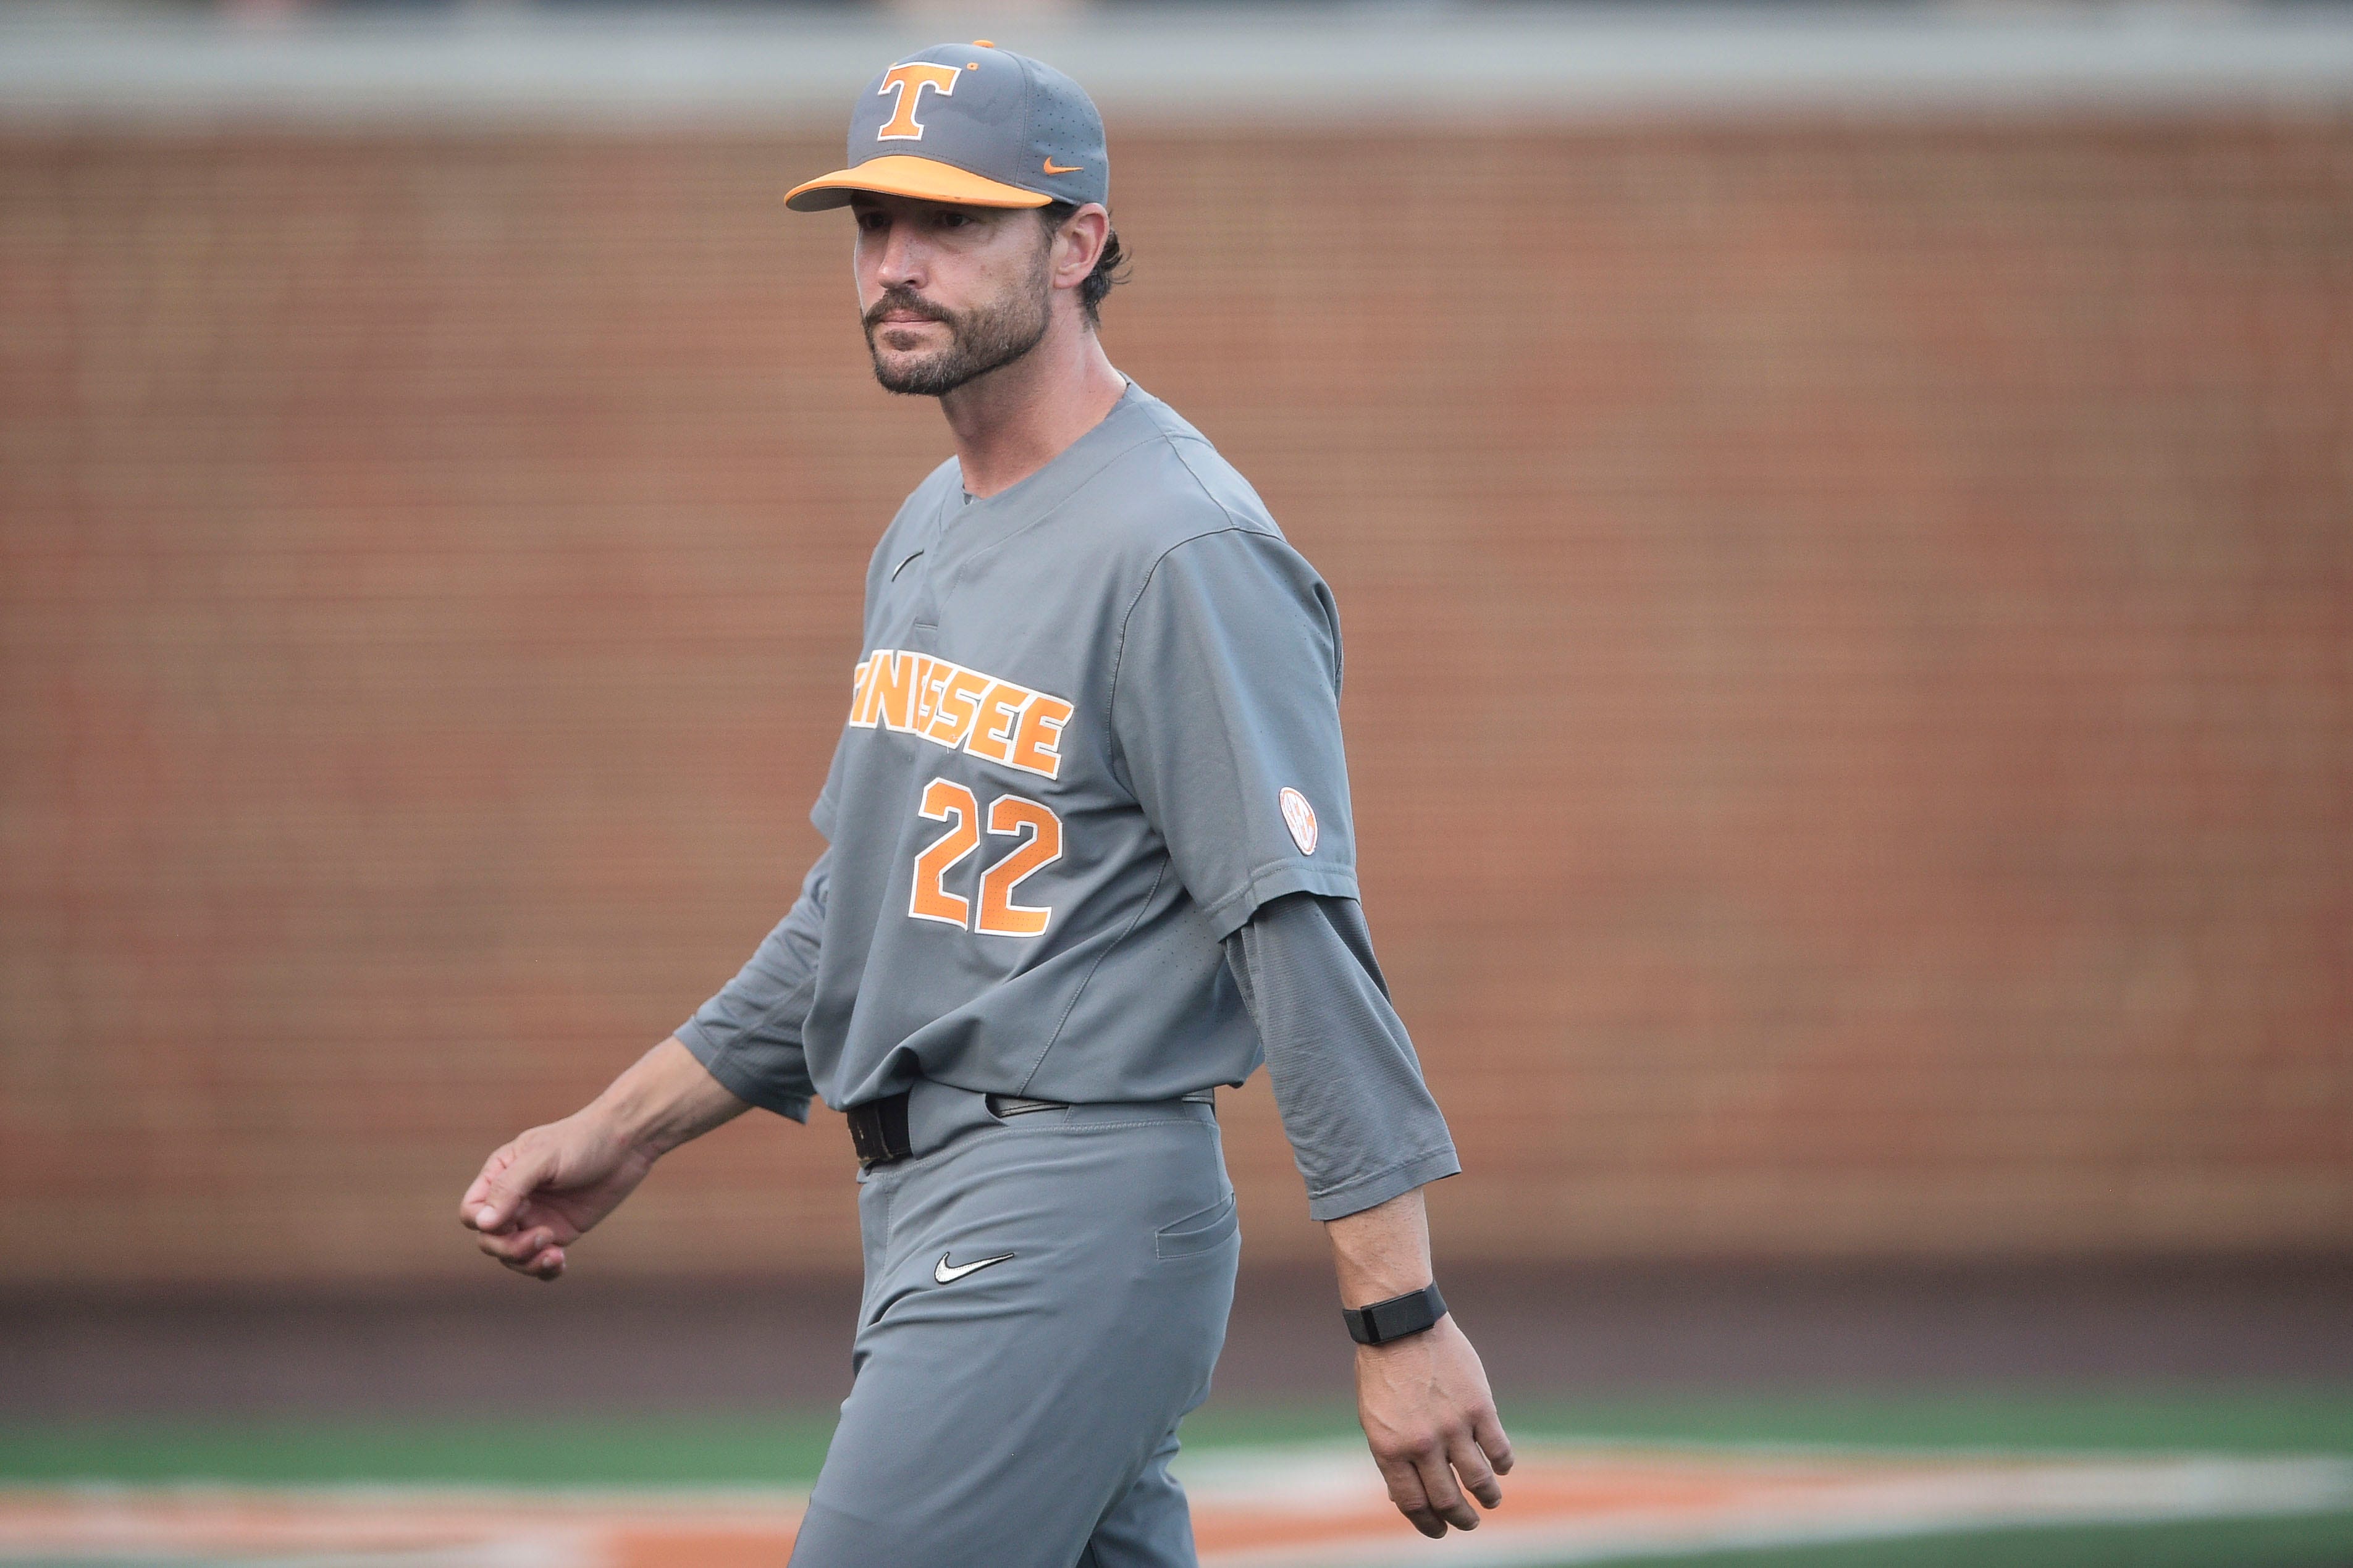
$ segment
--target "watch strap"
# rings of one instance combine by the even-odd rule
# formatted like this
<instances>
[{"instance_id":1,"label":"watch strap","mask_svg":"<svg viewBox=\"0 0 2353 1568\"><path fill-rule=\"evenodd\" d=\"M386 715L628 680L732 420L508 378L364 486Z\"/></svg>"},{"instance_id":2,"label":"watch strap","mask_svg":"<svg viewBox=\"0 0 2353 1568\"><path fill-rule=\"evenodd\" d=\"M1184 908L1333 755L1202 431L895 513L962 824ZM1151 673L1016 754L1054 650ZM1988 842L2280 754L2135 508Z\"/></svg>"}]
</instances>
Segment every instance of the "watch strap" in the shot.
<instances>
[{"instance_id":1,"label":"watch strap","mask_svg":"<svg viewBox=\"0 0 2353 1568\"><path fill-rule=\"evenodd\" d=\"M1359 1344L1378 1345L1423 1331L1433 1326L1449 1310L1435 1282L1431 1284L1420 1289L1359 1308L1343 1308L1343 1315L1352 1338Z\"/></svg>"}]
</instances>

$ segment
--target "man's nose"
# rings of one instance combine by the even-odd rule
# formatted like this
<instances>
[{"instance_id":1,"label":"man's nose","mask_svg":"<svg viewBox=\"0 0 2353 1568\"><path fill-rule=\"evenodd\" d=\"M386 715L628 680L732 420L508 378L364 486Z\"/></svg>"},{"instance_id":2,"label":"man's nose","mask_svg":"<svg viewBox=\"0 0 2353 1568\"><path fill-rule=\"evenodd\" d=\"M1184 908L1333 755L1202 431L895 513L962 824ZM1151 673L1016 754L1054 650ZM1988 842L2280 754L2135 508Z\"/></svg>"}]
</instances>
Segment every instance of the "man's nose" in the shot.
<instances>
[{"instance_id":1,"label":"man's nose","mask_svg":"<svg viewBox=\"0 0 2353 1568\"><path fill-rule=\"evenodd\" d=\"M919 288L923 280L925 254L914 225L893 221L884 232L881 249L875 259L876 282L886 289L895 286Z\"/></svg>"}]
</instances>

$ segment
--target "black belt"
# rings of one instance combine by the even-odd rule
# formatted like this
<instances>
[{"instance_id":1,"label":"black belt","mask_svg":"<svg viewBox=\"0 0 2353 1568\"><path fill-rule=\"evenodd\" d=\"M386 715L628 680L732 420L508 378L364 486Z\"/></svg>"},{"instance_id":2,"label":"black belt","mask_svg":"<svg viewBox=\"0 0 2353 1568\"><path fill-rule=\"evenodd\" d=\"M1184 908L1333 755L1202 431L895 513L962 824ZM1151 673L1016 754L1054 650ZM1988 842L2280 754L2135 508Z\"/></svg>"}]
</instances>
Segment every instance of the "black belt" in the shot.
<instances>
[{"instance_id":1,"label":"black belt","mask_svg":"<svg viewBox=\"0 0 2353 1568\"><path fill-rule=\"evenodd\" d=\"M902 1091L878 1100L849 1107L845 1111L855 1152L862 1169L871 1169L908 1157L912 1153L908 1128L909 1091ZM1068 1109L1070 1102L988 1093L985 1098L989 1113L1001 1118L1044 1110ZM1214 1104L1214 1090L1204 1089L1179 1097L1187 1101Z\"/></svg>"},{"instance_id":2,"label":"black belt","mask_svg":"<svg viewBox=\"0 0 2353 1568\"><path fill-rule=\"evenodd\" d=\"M863 1170L907 1157L912 1152L908 1138L908 1092L903 1091L872 1101L851 1106L845 1110L856 1155Z\"/></svg>"}]
</instances>

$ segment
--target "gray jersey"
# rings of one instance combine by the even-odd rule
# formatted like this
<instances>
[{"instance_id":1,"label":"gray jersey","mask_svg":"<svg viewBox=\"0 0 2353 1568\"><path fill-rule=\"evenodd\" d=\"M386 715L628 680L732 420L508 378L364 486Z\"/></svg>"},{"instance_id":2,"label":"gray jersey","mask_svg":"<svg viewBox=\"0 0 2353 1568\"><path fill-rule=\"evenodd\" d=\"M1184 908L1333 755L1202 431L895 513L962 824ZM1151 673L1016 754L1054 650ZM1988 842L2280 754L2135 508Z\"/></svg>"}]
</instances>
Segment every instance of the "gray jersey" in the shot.
<instances>
[{"instance_id":1,"label":"gray jersey","mask_svg":"<svg viewBox=\"0 0 2353 1568\"><path fill-rule=\"evenodd\" d=\"M1261 1059L1261 1035L1221 944L1270 902L1295 894L1356 899L1355 844L1338 714L1341 648L1333 597L1240 476L1169 406L1132 384L1107 417L1042 468L994 498L969 499L952 458L917 487L883 536L868 572L864 637L843 731L812 819L829 844L786 921L679 1036L728 1088L786 1115L804 1116L811 1091L839 1108L898 1091L920 1077L965 1089L1076 1102L1162 1100L1246 1079ZM1317 1209L1345 1213L1455 1169L1452 1150L1359 936L1364 979L1344 985L1378 1063L1304 1065L1289 1079L1356 1083L1335 1126L1327 1083L1285 1093L1336 1161ZM1323 946L1349 963L1349 946L1327 935Z\"/></svg>"}]
</instances>

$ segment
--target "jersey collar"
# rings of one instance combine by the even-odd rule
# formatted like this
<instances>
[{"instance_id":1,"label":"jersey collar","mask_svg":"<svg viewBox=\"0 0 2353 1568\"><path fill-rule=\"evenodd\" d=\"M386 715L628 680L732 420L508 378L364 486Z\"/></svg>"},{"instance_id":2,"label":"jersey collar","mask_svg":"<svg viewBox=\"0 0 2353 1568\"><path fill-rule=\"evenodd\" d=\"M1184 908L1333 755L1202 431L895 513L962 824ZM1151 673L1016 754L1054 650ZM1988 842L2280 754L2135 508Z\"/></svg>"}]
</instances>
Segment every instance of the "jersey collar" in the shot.
<instances>
[{"instance_id":1,"label":"jersey collar","mask_svg":"<svg viewBox=\"0 0 2353 1568\"><path fill-rule=\"evenodd\" d=\"M1155 428L1147 409L1156 400L1130 377L1120 397L1100 421L1032 474L994 496L965 499L959 465L955 488L948 493L935 518L934 547L960 555L998 542L1056 509L1122 453L1152 436Z\"/></svg>"}]
</instances>

